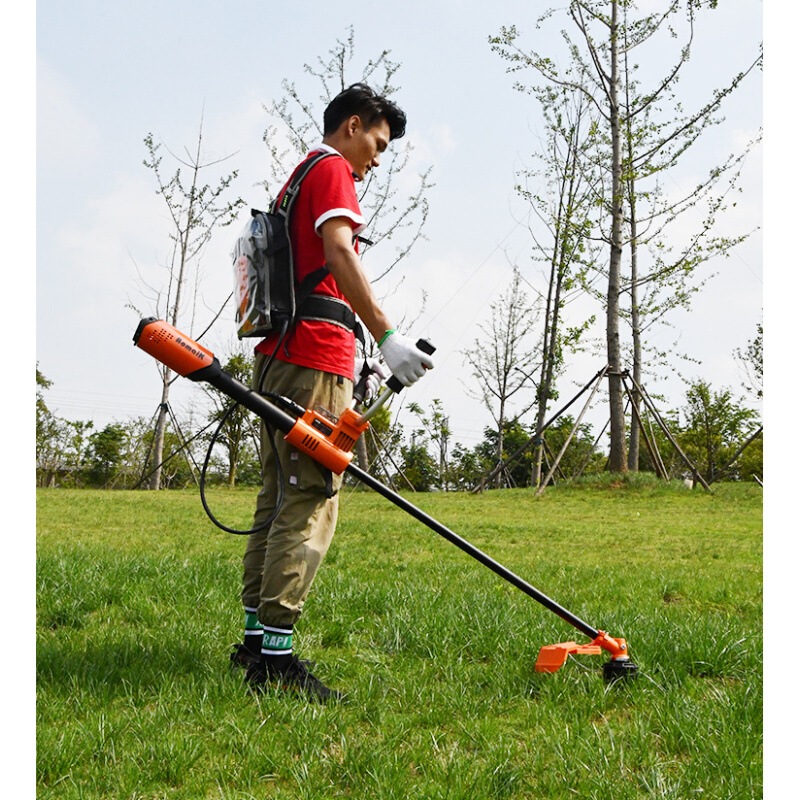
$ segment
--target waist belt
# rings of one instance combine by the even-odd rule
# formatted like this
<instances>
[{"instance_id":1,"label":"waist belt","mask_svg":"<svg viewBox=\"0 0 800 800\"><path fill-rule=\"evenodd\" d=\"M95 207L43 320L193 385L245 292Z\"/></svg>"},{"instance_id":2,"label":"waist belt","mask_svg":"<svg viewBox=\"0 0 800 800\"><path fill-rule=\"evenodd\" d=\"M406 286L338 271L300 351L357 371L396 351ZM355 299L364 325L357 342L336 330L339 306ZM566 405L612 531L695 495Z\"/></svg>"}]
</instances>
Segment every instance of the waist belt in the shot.
<instances>
[{"instance_id":1,"label":"waist belt","mask_svg":"<svg viewBox=\"0 0 800 800\"><path fill-rule=\"evenodd\" d=\"M303 301L296 314L296 320L309 320L330 322L352 331L356 330L356 317L351 308L343 301L333 297L325 295L311 294Z\"/></svg>"},{"instance_id":2,"label":"waist belt","mask_svg":"<svg viewBox=\"0 0 800 800\"><path fill-rule=\"evenodd\" d=\"M295 314L295 321L321 321L333 324L353 332L356 338L361 344L366 349L365 338L361 324L357 322L355 314L346 302L327 295L309 294L301 302ZM288 356L287 341L284 345L284 350Z\"/></svg>"}]
</instances>

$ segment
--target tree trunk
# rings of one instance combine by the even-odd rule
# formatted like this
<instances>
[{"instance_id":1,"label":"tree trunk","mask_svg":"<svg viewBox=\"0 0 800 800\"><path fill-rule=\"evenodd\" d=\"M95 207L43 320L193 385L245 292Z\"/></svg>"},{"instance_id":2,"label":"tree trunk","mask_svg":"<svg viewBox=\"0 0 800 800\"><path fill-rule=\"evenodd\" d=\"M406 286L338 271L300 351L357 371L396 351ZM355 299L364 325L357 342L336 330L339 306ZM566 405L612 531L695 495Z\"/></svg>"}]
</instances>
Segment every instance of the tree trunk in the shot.
<instances>
[{"instance_id":1,"label":"tree trunk","mask_svg":"<svg viewBox=\"0 0 800 800\"><path fill-rule=\"evenodd\" d=\"M637 228L635 196L633 192L633 178L629 180L631 188L629 194L631 243L630 247L631 261L631 317L633 352L633 370L634 386L641 385L642 354L638 288L637 283L638 276L637 247ZM635 407L631 409L632 419L629 441L628 460L628 470L634 472L638 472L640 441L640 427L632 422L638 415L641 405L641 399L637 390L633 388L631 392L631 402Z\"/></svg>"},{"instance_id":2,"label":"tree trunk","mask_svg":"<svg viewBox=\"0 0 800 800\"><path fill-rule=\"evenodd\" d=\"M361 469L365 471L369 471L369 463L367 446L366 437L363 435L356 440L356 450L355 452L358 464Z\"/></svg>"},{"instance_id":3,"label":"tree trunk","mask_svg":"<svg viewBox=\"0 0 800 800\"><path fill-rule=\"evenodd\" d=\"M166 423L170 383L171 370L165 369L163 375L161 402L159 408L154 437L153 470L149 484L149 490L159 490L161 487L161 479L163 454Z\"/></svg>"},{"instance_id":4,"label":"tree trunk","mask_svg":"<svg viewBox=\"0 0 800 800\"><path fill-rule=\"evenodd\" d=\"M548 403L552 397L556 374L559 340L560 316L565 277L569 271L576 245L573 221L579 201L579 179L580 121L582 115L580 111L567 140L567 156L560 173L558 206L554 221L553 244L545 312L545 323L543 336L542 363L537 394L537 410L536 431L541 431L545 423ZM541 471L544 452L544 439L535 447L531 479L531 486L538 486L541 480Z\"/></svg>"},{"instance_id":5,"label":"tree trunk","mask_svg":"<svg viewBox=\"0 0 800 800\"><path fill-rule=\"evenodd\" d=\"M610 35L611 59L611 76L609 96L610 106L610 121L612 144L612 223L607 302L607 351L609 370L610 441L609 470L616 473L626 471L624 395L621 377L621 355L619 323L620 276L621 272L623 219L622 149L619 107L619 54L618 41L617 0L613 0Z\"/></svg>"},{"instance_id":6,"label":"tree trunk","mask_svg":"<svg viewBox=\"0 0 800 800\"><path fill-rule=\"evenodd\" d=\"M504 404L501 400L500 408L498 429L497 450L496 456L498 463L502 463L503 457L504 431L504 423L505 419L504 414ZM503 487L504 474L504 470L500 470L497 475L495 488L499 489Z\"/></svg>"},{"instance_id":7,"label":"tree trunk","mask_svg":"<svg viewBox=\"0 0 800 800\"><path fill-rule=\"evenodd\" d=\"M554 241L554 252L551 261L551 268L545 312L545 324L543 338L543 344L542 361L539 384L537 392L537 414L535 431L540 431L544 425L552 380L552 362L553 354L552 349L554 338L551 334L551 312L553 305L553 294L555 290L556 254L559 238L558 219ZM536 443L535 447L530 485L537 488L541 480L541 468L543 456L543 440Z\"/></svg>"},{"instance_id":8,"label":"tree trunk","mask_svg":"<svg viewBox=\"0 0 800 800\"><path fill-rule=\"evenodd\" d=\"M236 483L239 454L239 446L231 449L229 456L228 475L228 488L234 488Z\"/></svg>"},{"instance_id":9,"label":"tree trunk","mask_svg":"<svg viewBox=\"0 0 800 800\"><path fill-rule=\"evenodd\" d=\"M641 319L639 303L638 278L638 236L636 178L633 166L634 157L630 91L631 79L626 48L625 63L626 110L626 182L628 194L630 241L631 318L633 357L633 369L634 387L630 390L631 412L631 421L628 450L628 471L638 472L641 435L640 425L634 421L640 420L641 399L636 387L641 385L642 355L641 332Z\"/></svg>"}]
</instances>

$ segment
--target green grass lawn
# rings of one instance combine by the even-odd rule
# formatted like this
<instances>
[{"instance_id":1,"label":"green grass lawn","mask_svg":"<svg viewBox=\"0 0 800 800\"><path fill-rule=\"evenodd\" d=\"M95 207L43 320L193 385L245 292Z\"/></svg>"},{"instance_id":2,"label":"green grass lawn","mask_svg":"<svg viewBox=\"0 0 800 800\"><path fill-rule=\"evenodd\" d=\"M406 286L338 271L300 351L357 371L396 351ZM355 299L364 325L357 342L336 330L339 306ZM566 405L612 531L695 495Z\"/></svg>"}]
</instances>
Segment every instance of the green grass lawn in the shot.
<instances>
[{"instance_id":1,"label":"green grass lawn","mask_svg":"<svg viewBox=\"0 0 800 800\"><path fill-rule=\"evenodd\" d=\"M646 482L635 485L590 485L552 489L536 500L530 490L409 496L414 503L596 628L627 639L640 677L624 685L607 686L602 679L603 656L579 656L552 675L534 673L539 647L585 636L376 494L344 490L337 536L296 631L296 650L317 663L315 674L350 697L347 705L321 706L283 695L250 696L228 661L229 646L241 638L242 616L238 595L243 539L212 527L195 492L119 492L44 490L37 495L37 777L39 798L423 798L675 798L756 798L762 795L762 496L757 485L718 485L713 494ZM254 490L209 492L214 515L232 527L249 527Z\"/></svg>"}]
</instances>

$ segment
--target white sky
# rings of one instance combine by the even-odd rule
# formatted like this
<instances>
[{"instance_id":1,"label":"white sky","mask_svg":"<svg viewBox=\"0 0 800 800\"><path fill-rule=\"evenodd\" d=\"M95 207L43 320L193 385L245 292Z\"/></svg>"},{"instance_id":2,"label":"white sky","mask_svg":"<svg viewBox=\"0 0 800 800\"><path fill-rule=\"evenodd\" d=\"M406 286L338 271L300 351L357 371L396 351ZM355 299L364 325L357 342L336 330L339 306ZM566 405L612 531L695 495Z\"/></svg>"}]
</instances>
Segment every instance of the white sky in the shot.
<instances>
[{"instance_id":1,"label":"white sky","mask_svg":"<svg viewBox=\"0 0 800 800\"><path fill-rule=\"evenodd\" d=\"M268 12L249 3L177 2L43 2L37 10L37 211L36 358L43 373L55 386L45 395L52 411L71 419L92 419L96 427L134 415L152 417L160 397L154 362L130 343L139 316L124 306L130 298L150 313L137 287L137 269L154 280L168 253L168 223L150 171L142 165L148 131L174 151L193 146L202 110L208 157L238 153L227 164L240 172L234 189L251 205L262 205L266 155L261 136L269 120L261 105L281 95L281 79L318 89L302 70L354 28L358 64L386 49L403 65L395 81L402 88L396 98L409 114L407 139L415 145L419 168L434 164L428 241L419 243L403 266L406 282L385 304L396 319L415 310L424 287L428 294L427 311L410 335L426 335L437 345L437 368L406 395L425 406L440 397L451 417L455 440L470 446L480 441L490 416L466 391L462 351L473 344L489 314L489 304L507 288L514 257L531 285L543 285L528 256L528 233L514 221L525 211L513 191L516 171L530 161L540 124L536 104L514 89L504 63L489 47L487 37L512 22L524 32L524 44L545 51L552 40L534 34L531 4L502 0L491 4L406 2L381 11L374 3L351 2L336 20L327 4L311 1L300 15L295 4L271 4ZM684 372L740 391L740 375L732 352L747 345L761 316L762 268L760 232L729 258L707 269L720 273L696 301L692 314L676 313L671 319L676 328L659 339L665 347L678 337L680 349L702 362ZM692 70L684 81L689 108L753 59L761 36L761 3L756 0L729 0L699 25ZM709 137L709 150L668 181L686 186L752 135L761 123L761 75L754 75L726 109L727 123ZM230 292L229 247L239 225L218 231L206 254L204 299L216 308ZM761 149L747 159L740 205L725 224L730 231L761 226ZM566 400L605 364L602 353L576 359L560 390ZM231 325L225 322L203 343L220 353L231 344ZM179 411L199 395L197 386L176 384L172 401ZM674 402L681 402L684 387L673 380L666 388L651 382L650 392L667 391Z\"/></svg>"}]
</instances>

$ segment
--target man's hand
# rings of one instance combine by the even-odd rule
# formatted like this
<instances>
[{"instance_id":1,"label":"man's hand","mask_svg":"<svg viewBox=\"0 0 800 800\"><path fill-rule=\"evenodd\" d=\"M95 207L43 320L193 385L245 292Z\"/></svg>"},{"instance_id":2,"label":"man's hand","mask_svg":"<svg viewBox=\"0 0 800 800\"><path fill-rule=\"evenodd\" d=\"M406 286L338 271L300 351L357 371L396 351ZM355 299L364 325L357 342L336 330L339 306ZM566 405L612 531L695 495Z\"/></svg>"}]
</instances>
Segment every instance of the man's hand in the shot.
<instances>
[{"instance_id":1,"label":"man's hand","mask_svg":"<svg viewBox=\"0 0 800 800\"><path fill-rule=\"evenodd\" d=\"M381 353L392 374L406 387L411 385L425 374L425 370L434 368L434 363L431 357L418 348L409 338L395 331L388 336L379 347Z\"/></svg>"},{"instance_id":2,"label":"man's hand","mask_svg":"<svg viewBox=\"0 0 800 800\"><path fill-rule=\"evenodd\" d=\"M382 381L388 378L390 373L385 369L383 365L378 359L370 358L365 358L366 366L370 371L366 381L366 386L363 401L367 402L376 396L379 392ZM358 382L363 372L363 364L362 369L354 377L354 384Z\"/></svg>"}]
</instances>

